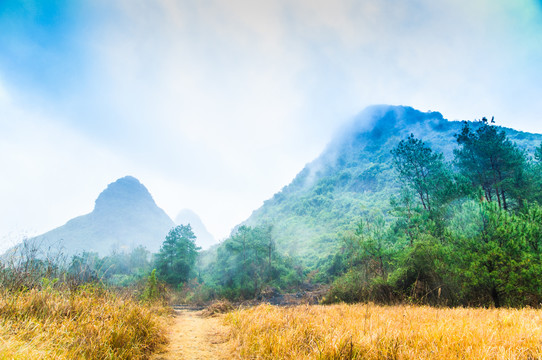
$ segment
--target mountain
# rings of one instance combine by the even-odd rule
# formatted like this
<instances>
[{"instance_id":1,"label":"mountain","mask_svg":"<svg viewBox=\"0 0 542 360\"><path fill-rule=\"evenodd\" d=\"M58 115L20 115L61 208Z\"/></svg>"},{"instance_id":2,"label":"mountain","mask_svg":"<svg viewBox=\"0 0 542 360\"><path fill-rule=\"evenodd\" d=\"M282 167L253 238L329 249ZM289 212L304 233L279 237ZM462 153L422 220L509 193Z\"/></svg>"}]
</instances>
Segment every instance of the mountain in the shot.
<instances>
[{"instance_id":1,"label":"mountain","mask_svg":"<svg viewBox=\"0 0 542 360\"><path fill-rule=\"evenodd\" d=\"M390 196L397 193L399 186L392 164L390 151L402 140L412 133L431 147L433 151L442 152L447 160L451 160L456 146L454 135L460 131L462 123L458 121L447 121L439 112L421 112L410 107L380 105L367 108L337 134L319 157L305 166L292 182L268 200L245 221L246 225L272 224L278 249L285 253L299 256L304 262L313 264L336 251L338 244L338 233L351 228L361 218L369 219L381 215L387 218L390 207ZM510 139L531 154L542 140L542 135L522 132L510 129L505 129ZM471 123L475 128L478 123Z\"/></svg>"},{"instance_id":2,"label":"mountain","mask_svg":"<svg viewBox=\"0 0 542 360\"><path fill-rule=\"evenodd\" d=\"M175 219L175 223L178 225L185 225L190 224L194 233L196 237L196 244L204 250L209 248L217 242L211 233L209 233L207 229L199 217L196 213L189 209L184 209L180 211Z\"/></svg>"},{"instance_id":3,"label":"mountain","mask_svg":"<svg viewBox=\"0 0 542 360\"><path fill-rule=\"evenodd\" d=\"M108 185L106 189L96 199L94 209L91 213L74 218L62 226L29 240L43 246L61 246L65 254L69 255L85 251L92 251L97 252L102 256L109 254L113 250L129 250L137 246L142 245L152 252L158 251L168 232L175 225L165 212L157 206L148 190L134 177L126 176Z\"/></svg>"}]
</instances>

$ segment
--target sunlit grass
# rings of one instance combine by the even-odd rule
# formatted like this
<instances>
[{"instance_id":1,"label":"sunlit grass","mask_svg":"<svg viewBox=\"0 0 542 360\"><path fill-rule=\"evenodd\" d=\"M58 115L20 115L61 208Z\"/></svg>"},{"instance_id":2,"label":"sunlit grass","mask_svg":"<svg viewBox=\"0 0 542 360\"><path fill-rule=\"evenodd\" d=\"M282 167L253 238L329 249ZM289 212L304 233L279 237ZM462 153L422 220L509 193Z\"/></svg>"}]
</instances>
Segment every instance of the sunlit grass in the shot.
<instances>
[{"instance_id":1,"label":"sunlit grass","mask_svg":"<svg viewBox=\"0 0 542 360\"><path fill-rule=\"evenodd\" d=\"M474 309L468 308L446 309L421 306L378 306L370 304L365 305L301 306L285 308L263 305L254 308L236 311L227 315L226 321L231 327L232 342L242 358L251 359L542 359L542 311L531 309Z\"/></svg>"},{"instance_id":2,"label":"sunlit grass","mask_svg":"<svg viewBox=\"0 0 542 360\"><path fill-rule=\"evenodd\" d=\"M125 296L121 296L110 291L88 286L78 290L38 289L16 292L0 291L0 359L145 359L161 344L167 342L164 333L165 309L158 305L141 304Z\"/></svg>"}]
</instances>

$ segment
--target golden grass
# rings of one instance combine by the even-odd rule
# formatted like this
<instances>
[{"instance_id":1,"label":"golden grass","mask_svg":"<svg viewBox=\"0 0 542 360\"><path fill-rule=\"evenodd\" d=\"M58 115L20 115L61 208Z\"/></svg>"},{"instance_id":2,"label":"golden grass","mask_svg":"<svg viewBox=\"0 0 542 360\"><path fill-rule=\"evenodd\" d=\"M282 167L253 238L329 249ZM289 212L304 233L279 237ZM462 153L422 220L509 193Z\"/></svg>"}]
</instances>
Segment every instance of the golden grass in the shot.
<instances>
[{"instance_id":1,"label":"golden grass","mask_svg":"<svg viewBox=\"0 0 542 360\"><path fill-rule=\"evenodd\" d=\"M109 291L97 288L88 287L75 291L61 291L52 289L32 290L14 293L0 291L0 359L145 359L161 344L166 342L163 329L165 318L159 312L164 311L160 306L143 305L127 297L116 295Z\"/></svg>"},{"instance_id":2,"label":"golden grass","mask_svg":"<svg viewBox=\"0 0 542 360\"><path fill-rule=\"evenodd\" d=\"M477 309L467 308L445 309L420 306L343 305L326 306L300 306L285 308L263 305L249 309L235 311L226 316L226 321L231 327L232 341L241 358L248 359L542 359L542 311L531 309Z\"/></svg>"}]
</instances>

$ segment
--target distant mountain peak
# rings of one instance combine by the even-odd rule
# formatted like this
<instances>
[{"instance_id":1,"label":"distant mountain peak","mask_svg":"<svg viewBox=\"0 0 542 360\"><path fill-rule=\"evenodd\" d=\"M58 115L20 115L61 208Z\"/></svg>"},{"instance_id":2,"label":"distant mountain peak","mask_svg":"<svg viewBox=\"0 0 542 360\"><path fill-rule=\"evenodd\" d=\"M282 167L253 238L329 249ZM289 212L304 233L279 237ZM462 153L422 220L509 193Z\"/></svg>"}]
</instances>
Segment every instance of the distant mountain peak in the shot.
<instances>
[{"instance_id":1,"label":"distant mountain peak","mask_svg":"<svg viewBox=\"0 0 542 360\"><path fill-rule=\"evenodd\" d=\"M396 132L399 128L403 128L408 126L437 128L449 123L440 112L432 111L424 112L413 108L409 106L396 105L373 105L366 108L355 117L352 122L346 125L338 135L333 139L332 143L340 142L344 144L345 138L354 138L360 134L369 135L375 138L387 136L391 133Z\"/></svg>"},{"instance_id":2,"label":"distant mountain peak","mask_svg":"<svg viewBox=\"0 0 542 360\"><path fill-rule=\"evenodd\" d=\"M372 105L367 107L360 112L358 116L371 116L378 120L385 119L387 115L394 114L397 118L401 118L406 119L410 122L417 122L424 121L428 119L444 119L442 113L435 111L429 111L431 110L425 112L414 108L410 106L398 105L391 105L381 104L379 105Z\"/></svg>"},{"instance_id":3,"label":"distant mountain peak","mask_svg":"<svg viewBox=\"0 0 542 360\"><path fill-rule=\"evenodd\" d=\"M61 243L64 253L70 255L84 251L94 251L103 256L113 250L126 251L137 246L142 245L152 252L158 251L168 232L175 224L162 209L157 206L147 188L134 177L130 176L125 176L109 184L106 189L101 192L95 202L95 208L91 213L71 219L66 224L34 238L30 239L47 245Z\"/></svg>"},{"instance_id":4,"label":"distant mountain peak","mask_svg":"<svg viewBox=\"0 0 542 360\"><path fill-rule=\"evenodd\" d=\"M125 176L108 185L106 189L101 192L95 202L95 211L99 211L105 208L120 206L125 206L137 204L155 205L154 201L150 193L144 185L139 182L139 180L132 176Z\"/></svg>"}]
</instances>

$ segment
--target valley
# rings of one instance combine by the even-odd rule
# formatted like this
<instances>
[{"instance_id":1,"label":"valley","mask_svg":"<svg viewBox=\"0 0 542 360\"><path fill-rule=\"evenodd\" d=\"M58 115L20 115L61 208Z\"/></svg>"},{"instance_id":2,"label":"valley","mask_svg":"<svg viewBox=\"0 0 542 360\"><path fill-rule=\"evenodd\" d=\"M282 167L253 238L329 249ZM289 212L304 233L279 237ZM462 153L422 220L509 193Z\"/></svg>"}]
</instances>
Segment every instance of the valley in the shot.
<instances>
[{"instance_id":1,"label":"valley","mask_svg":"<svg viewBox=\"0 0 542 360\"><path fill-rule=\"evenodd\" d=\"M157 0L0 0L0 360L305 360L542 360L542 0L427 0L405 1L340 0L326 1L294 0Z\"/></svg>"},{"instance_id":2,"label":"valley","mask_svg":"<svg viewBox=\"0 0 542 360\"><path fill-rule=\"evenodd\" d=\"M435 112L421 112L409 107L377 106L366 110L328 144L322 155L305 166L293 181L252 213L246 221L234 227L229 237L216 243L196 213L185 209L179 213L177 226L156 203L144 185L130 175L113 182L97 197L94 210L36 238L28 239L1 256L0 286L7 299L0 308L6 318L0 330L7 348L0 356L26 356L26 350L19 349L34 323L53 321L43 314L52 312L61 327L78 328L78 318L71 318L74 298L90 296L89 300L133 304L132 315L143 311L149 320L142 329L113 316L123 330L98 347L95 342L107 334L71 332L61 343L73 344L90 337L88 348L69 346L64 353L55 341L35 343L45 353L44 358L112 352L115 358L190 359L251 358L362 359L399 358L403 359L536 358L541 356L537 342L540 318L542 263L542 136L503 128L485 119L468 122L450 122ZM212 308L216 300L238 304L215 316L207 318L202 311L176 310L174 318L168 309L173 303ZM152 331L151 338L135 338L128 350L116 338L132 331ZM19 315L13 312L13 303L28 296L20 305ZM89 323L104 316L91 313Z\"/></svg>"}]
</instances>

